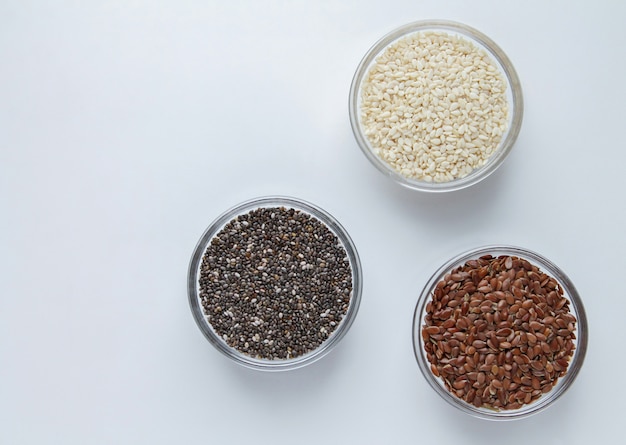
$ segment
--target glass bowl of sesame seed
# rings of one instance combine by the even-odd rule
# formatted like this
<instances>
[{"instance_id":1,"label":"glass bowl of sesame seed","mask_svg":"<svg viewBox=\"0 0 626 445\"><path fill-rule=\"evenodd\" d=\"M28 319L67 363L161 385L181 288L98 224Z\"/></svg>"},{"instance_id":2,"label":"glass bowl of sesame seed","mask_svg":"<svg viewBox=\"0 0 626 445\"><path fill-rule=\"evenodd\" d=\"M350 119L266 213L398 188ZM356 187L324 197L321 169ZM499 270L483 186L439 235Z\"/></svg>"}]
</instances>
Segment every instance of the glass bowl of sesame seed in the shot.
<instances>
[{"instance_id":1,"label":"glass bowl of sesame seed","mask_svg":"<svg viewBox=\"0 0 626 445\"><path fill-rule=\"evenodd\" d=\"M239 364L254 369L271 371L292 370L314 362L330 352L345 335L355 319L360 303L362 287L362 275L359 257L353 242L346 231L333 216L313 204L292 197L270 196L246 201L223 213L203 233L192 255L188 275L188 297L193 317L204 336L222 353Z\"/></svg>"},{"instance_id":2,"label":"glass bowl of sesame seed","mask_svg":"<svg viewBox=\"0 0 626 445\"><path fill-rule=\"evenodd\" d=\"M502 164L514 145L521 127L523 112L523 101L520 81L509 58L489 37L464 24L440 20L411 22L387 34L372 46L359 64L351 84L349 96L349 114L352 129L359 147L372 164L381 172L403 186L420 191L445 192L466 188L488 177Z\"/></svg>"},{"instance_id":3,"label":"glass bowl of sesame seed","mask_svg":"<svg viewBox=\"0 0 626 445\"><path fill-rule=\"evenodd\" d=\"M523 418L539 412L550 406L570 388L581 368L586 354L588 338L588 325L582 301L574 285L561 269L545 257L527 249L510 246L486 246L463 253L449 260L436 271L424 287L415 310L413 322L413 347L420 370L429 384L445 401L464 412L476 417L489 420L511 420Z\"/></svg>"}]
</instances>

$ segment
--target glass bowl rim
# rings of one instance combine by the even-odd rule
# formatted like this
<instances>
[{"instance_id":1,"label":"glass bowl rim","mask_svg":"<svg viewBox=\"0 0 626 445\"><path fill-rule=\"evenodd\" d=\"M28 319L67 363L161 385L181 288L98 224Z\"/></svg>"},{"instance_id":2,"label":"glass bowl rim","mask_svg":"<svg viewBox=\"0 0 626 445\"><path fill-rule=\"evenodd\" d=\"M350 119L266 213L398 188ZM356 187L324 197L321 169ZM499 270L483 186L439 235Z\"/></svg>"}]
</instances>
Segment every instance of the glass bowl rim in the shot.
<instances>
[{"instance_id":1,"label":"glass bowl rim","mask_svg":"<svg viewBox=\"0 0 626 445\"><path fill-rule=\"evenodd\" d=\"M505 160L516 142L522 125L524 111L522 88L518 75L512 63L506 54L491 38L474 28L456 21L435 19L415 21L396 28L385 35L370 47L361 60L351 82L349 94L349 117L352 130L358 146L370 162L376 169L402 186L416 191L441 193L464 189L481 181L491 175ZM405 177L396 171L374 153L361 127L359 105L361 84L372 63L385 48L393 42L409 34L429 30L449 31L470 39L489 54L504 75L511 95L509 126L494 154L490 156L484 165L474 170L465 177L446 182L426 182Z\"/></svg>"},{"instance_id":2,"label":"glass bowl rim","mask_svg":"<svg viewBox=\"0 0 626 445\"><path fill-rule=\"evenodd\" d=\"M586 314L582 300L575 286L568 276L555 264L545 257L529 249L510 245L500 244L498 245L487 245L471 249L454 256L442 264L430 277L419 296L413 316L412 329L412 342L414 354L420 370L428 383L446 402L465 413L481 419L501 421L514 420L528 417L542 411L550 406L564 394L571 386L579 373L584 361L588 345L589 328ZM438 282L454 268L463 264L468 260L475 259L488 254L497 257L501 255L517 256L528 261L537 266L543 271L557 280L570 304L570 311L577 317L576 328L576 346L567 371L550 391L537 400L516 410L509 410L493 411L483 408L478 408L460 399L445 388L438 378L433 375L423 347L421 328L426 305L431 298L432 291Z\"/></svg>"},{"instance_id":3,"label":"glass bowl rim","mask_svg":"<svg viewBox=\"0 0 626 445\"><path fill-rule=\"evenodd\" d=\"M202 234L194 249L189 265L187 277L187 291L188 301L194 319L198 327L208 341L220 352L237 363L248 368L265 371L283 371L296 369L312 363L320 359L331 351L347 333L354 321L360 306L363 280L361 263L356 247L348 233L335 217L320 207L302 199L288 196L276 195L269 195L249 199L233 206L222 213L209 224ZM259 208L282 207L301 211L317 219L336 235L345 250L351 266L352 276L352 294L347 313L328 338L315 349L296 358L275 360L254 358L243 353L228 345L213 329L205 316L200 303L197 280L203 256L209 243L224 226L238 216Z\"/></svg>"}]
</instances>

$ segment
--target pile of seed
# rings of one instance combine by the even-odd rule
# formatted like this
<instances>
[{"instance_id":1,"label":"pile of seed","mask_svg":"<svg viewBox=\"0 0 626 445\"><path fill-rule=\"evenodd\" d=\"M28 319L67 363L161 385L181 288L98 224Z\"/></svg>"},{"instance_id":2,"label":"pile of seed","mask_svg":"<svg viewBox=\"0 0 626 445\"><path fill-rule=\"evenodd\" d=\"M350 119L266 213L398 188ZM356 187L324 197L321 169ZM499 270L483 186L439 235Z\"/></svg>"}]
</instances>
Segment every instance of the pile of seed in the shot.
<instances>
[{"instance_id":1,"label":"pile of seed","mask_svg":"<svg viewBox=\"0 0 626 445\"><path fill-rule=\"evenodd\" d=\"M361 86L361 121L364 132L376 155L400 174L408 178L429 182L446 182L465 177L475 169L481 167L496 151L508 125L508 101L506 95L507 83L492 59L485 51L463 37L443 32L427 31L411 34L392 43L378 56L366 75Z\"/></svg>"},{"instance_id":2,"label":"pile of seed","mask_svg":"<svg viewBox=\"0 0 626 445\"><path fill-rule=\"evenodd\" d=\"M319 347L335 330L347 312L352 294L352 269L345 250L335 234L321 221L302 211L283 207L258 208L231 221L212 239L203 256L199 281L199 294L206 318L214 330L228 345L249 356L264 359L288 359L303 355Z\"/></svg>"},{"instance_id":3,"label":"pile of seed","mask_svg":"<svg viewBox=\"0 0 626 445\"><path fill-rule=\"evenodd\" d=\"M473 406L499 410L517 409L534 401L551 390L559 378L565 375L575 347L576 318L569 310L569 303L557 281L526 260L513 256L494 257L487 255L454 269L438 283L426 308L427 314L421 331L427 356L433 375L441 378L450 392Z\"/></svg>"}]
</instances>

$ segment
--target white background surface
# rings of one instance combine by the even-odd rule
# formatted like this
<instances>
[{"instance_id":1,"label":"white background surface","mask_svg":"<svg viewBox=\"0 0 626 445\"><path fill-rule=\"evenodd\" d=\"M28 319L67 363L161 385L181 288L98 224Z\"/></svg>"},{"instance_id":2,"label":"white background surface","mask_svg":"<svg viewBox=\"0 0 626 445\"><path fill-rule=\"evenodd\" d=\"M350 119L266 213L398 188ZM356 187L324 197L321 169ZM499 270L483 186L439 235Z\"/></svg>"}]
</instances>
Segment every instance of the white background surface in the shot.
<instances>
[{"instance_id":1,"label":"white background surface","mask_svg":"<svg viewBox=\"0 0 626 445\"><path fill-rule=\"evenodd\" d=\"M246 443L475 444L491 442L573 444L623 440L622 426L626 413L624 333L625 203L626 3L618 1L501 2L495 1L190 2L184 1L37 2L0 0L0 444ZM429 387L417 368L411 346L411 318L419 291L432 272L450 256L485 243L515 244L532 249L555 261L573 280L584 299L591 328L587 359L575 384L552 408L518 422L493 423L474 419L445 404ZM310 201L332 213L348 229L361 255L365 279L362 307L350 332L330 355L305 369L271 375L238 367L213 349L194 324L188 307L185 284L188 262L198 237L218 214L242 200L265 194L293 195ZM500 45L514 63L524 87L525 115L520 137L510 157L494 175L465 191L430 196L403 189L381 175L359 151L348 124L347 95L354 70L367 49L385 33L407 22L430 18L458 20L483 31Z\"/></svg>"}]
</instances>

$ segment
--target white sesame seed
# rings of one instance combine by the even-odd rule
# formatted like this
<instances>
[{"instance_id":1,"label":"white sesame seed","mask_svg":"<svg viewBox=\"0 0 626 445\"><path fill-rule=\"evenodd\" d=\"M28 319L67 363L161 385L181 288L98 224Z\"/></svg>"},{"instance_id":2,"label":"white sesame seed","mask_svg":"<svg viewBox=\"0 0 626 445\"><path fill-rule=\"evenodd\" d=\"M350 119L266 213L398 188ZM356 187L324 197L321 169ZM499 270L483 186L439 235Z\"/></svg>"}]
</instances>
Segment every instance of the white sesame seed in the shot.
<instances>
[{"instance_id":1,"label":"white sesame seed","mask_svg":"<svg viewBox=\"0 0 626 445\"><path fill-rule=\"evenodd\" d=\"M417 180L445 182L463 177L485 162L497 149L508 124L508 102L505 94L507 86L505 80L493 61L486 52L462 37L442 32L427 31L415 33L393 42L378 56L361 85L361 121L365 134L373 148L374 153L403 175ZM455 153L456 157L443 156L441 152Z\"/></svg>"}]
</instances>

